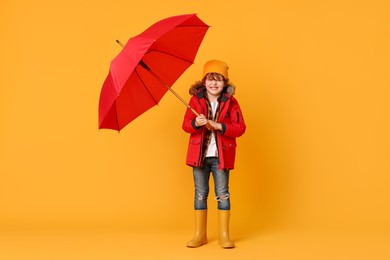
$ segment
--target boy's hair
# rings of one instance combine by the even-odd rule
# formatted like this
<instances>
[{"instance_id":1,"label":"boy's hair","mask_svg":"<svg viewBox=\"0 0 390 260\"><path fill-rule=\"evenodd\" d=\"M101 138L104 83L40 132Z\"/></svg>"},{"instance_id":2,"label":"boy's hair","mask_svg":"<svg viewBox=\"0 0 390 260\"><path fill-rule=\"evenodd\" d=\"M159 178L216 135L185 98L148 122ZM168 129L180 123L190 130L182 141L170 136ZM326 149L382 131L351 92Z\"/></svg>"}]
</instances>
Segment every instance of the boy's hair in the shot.
<instances>
[{"instance_id":1,"label":"boy's hair","mask_svg":"<svg viewBox=\"0 0 390 260\"><path fill-rule=\"evenodd\" d=\"M210 73L206 74L202 80L203 85L204 84L206 80L218 80L218 81L222 80L224 82L224 86L228 85L229 79L227 79L222 75L221 74L212 72L213 73Z\"/></svg>"},{"instance_id":2,"label":"boy's hair","mask_svg":"<svg viewBox=\"0 0 390 260\"><path fill-rule=\"evenodd\" d=\"M221 80L221 78L224 82L224 88L222 92L223 93L225 92L229 94L230 95L234 95L235 91L235 87L229 80L224 78L221 74L217 73L208 73L202 80L198 81L197 81L193 84L191 86L189 90L189 94L192 95L193 95L201 89L205 88L204 84L206 79L211 79Z\"/></svg>"}]
</instances>

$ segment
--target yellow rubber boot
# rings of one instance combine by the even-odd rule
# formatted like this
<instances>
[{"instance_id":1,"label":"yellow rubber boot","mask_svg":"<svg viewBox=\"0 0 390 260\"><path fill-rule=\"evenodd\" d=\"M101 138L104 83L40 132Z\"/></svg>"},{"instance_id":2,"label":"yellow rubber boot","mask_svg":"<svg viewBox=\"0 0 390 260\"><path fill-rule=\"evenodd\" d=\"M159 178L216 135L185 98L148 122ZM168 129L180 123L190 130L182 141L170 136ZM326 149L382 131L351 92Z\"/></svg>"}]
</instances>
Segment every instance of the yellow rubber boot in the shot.
<instances>
[{"instance_id":1,"label":"yellow rubber boot","mask_svg":"<svg viewBox=\"0 0 390 260\"><path fill-rule=\"evenodd\" d=\"M233 248L235 247L234 243L230 240L229 235L229 226L230 214L230 210L218 210L219 231L219 245L223 248Z\"/></svg>"},{"instance_id":2,"label":"yellow rubber boot","mask_svg":"<svg viewBox=\"0 0 390 260\"><path fill-rule=\"evenodd\" d=\"M187 242L187 247L189 247L194 248L199 247L207 243L207 210L195 210L195 231L193 239L191 241Z\"/></svg>"}]
</instances>

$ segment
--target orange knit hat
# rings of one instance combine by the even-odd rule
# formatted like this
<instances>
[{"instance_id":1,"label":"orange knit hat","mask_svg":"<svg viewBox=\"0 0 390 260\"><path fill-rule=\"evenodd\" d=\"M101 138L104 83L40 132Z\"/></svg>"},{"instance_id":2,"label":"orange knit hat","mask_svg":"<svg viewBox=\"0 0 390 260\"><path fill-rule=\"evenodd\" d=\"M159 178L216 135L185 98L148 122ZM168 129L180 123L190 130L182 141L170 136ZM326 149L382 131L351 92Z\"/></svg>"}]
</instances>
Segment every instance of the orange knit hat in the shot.
<instances>
[{"instance_id":1,"label":"orange knit hat","mask_svg":"<svg viewBox=\"0 0 390 260\"><path fill-rule=\"evenodd\" d=\"M229 68L227 64L221 61L217 60L209 60L204 66L203 74L203 78L209 73L218 73L224 76L225 79L228 79L228 70Z\"/></svg>"}]
</instances>

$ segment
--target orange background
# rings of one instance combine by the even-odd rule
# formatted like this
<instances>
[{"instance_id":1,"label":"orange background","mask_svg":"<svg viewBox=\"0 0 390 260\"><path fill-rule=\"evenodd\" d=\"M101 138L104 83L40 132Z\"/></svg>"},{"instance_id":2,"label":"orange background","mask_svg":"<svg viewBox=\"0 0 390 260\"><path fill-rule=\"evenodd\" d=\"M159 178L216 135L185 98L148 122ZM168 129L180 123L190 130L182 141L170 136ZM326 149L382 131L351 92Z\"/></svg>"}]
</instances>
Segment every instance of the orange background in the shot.
<instances>
[{"instance_id":1,"label":"orange background","mask_svg":"<svg viewBox=\"0 0 390 260\"><path fill-rule=\"evenodd\" d=\"M175 1L74 1L6 1L0 3L0 231L13 230L64 228L120 228L145 227L192 228L193 185L191 168L184 164L188 136L180 129L185 107L170 93L155 107L138 118L120 132L97 129L97 112L100 90L109 68L110 60L121 50L114 40L126 41L160 19L178 14L195 13L210 26L194 63L172 87L188 101L188 87L200 77L203 64L210 59L222 59L230 65L230 79L237 87L236 97L240 102L247 125L247 133L238 140L236 167L231 176L233 229L259 233L269 230L336 230L389 233L390 229L390 125L389 121L390 73L390 5L388 1L313 1L305 0L283 1ZM210 217L215 219L215 204L210 193Z\"/></svg>"}]
</instances>

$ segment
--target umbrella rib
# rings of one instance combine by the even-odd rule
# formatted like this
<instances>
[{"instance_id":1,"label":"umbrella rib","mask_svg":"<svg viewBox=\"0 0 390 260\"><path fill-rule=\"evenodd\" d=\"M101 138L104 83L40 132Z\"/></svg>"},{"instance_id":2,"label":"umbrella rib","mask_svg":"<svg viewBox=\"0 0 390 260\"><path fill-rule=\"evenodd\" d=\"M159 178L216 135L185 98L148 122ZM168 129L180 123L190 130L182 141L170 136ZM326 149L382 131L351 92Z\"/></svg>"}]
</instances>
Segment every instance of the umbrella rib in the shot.
<instances>
[{"instance_id":1,"label":"umbrella rib","mask_svg":"<svg viewBox=\"0 0 390 260\"><path fill-rule=\"evenodd\" d=\"M158 103L155 99L152 94L146 86L146 85L140 76L137 70L136 68L135 70L136 74L142 84L142 85L149 94L152 99L157 106L158 104ZM135 67L137 68L139 66Z\"/></svg>"},{"instance_id":2,"label":"umbrella rib","mask_svg":"<svg viewBox=\"0 0 390 260\"><path fill-rule=\"evenodd\" d=\"M152 49L148 51L148 53L153 52L157 52L171 56L179 59L189 63L192 64L193 64L193 62L189 60L176 55L172 54L171 53L158 50L156 50Z\"/></svg>"},{"instance_id":3,"label":"umbrella rib","mask_svg":"<svg viewBox=\"0 0 390 260\"><path fill-rule=\"evenodd\" d=\"M117 106L118 102L115 102L115 108L116 112L115 113L116 117L115 115L117 125L118 127L118 132L120 132L120 131L119 116L117 112L118 110L118 104Z\"/></svg>"}]
</instances>

